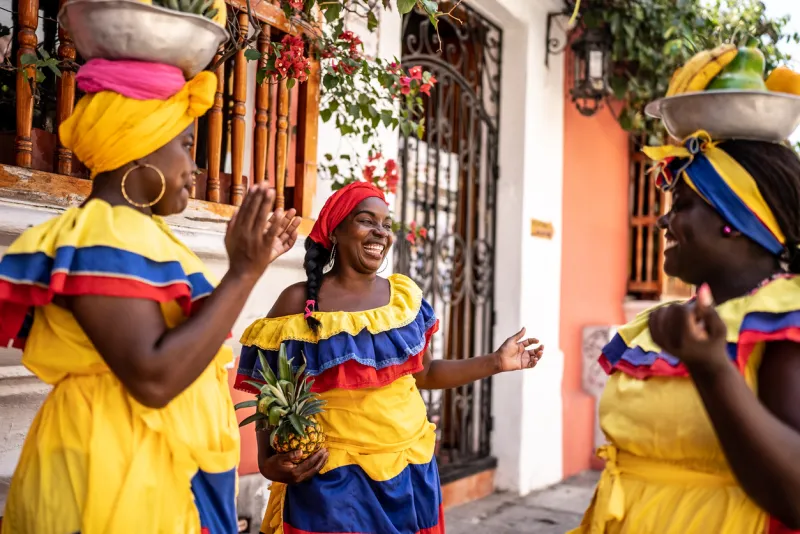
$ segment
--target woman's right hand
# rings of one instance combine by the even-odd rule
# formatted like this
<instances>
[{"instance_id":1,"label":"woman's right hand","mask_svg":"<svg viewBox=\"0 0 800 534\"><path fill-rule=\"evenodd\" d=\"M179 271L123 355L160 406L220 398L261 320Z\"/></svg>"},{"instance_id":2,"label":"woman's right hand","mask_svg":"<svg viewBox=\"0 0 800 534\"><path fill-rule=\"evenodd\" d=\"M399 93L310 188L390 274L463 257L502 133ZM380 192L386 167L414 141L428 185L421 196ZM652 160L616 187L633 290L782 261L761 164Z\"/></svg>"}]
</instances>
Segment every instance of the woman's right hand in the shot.
<instances>
[{"instance_id":1,"label":"woman's right hand","mask_svg":"<svg viewBox=\"0 0 800 534\"><path fill-rule=\"evenodd\" d=\"M324 448L319 450L303 461L299 463L295 463L301 456L301 451L295 451L285 454L273 454L259 464L261 474L266 478L272 481L287 484L296 484L309 479L318 473L325 465L328 459L329 455L328 451Z\"/></svg>"},{"instance_id":2,"label":"woman's right hand","mask_svg":"<svg viewBox=\"0 0 800 534\"><path fill-rule=\"evenodd\" d=\"M279 209L273 212L271 217L267 217L272 208L276 192L264 183L259 183L250 189L239 209L230 220L226 234L225 243L230 262L230 270L256 279L260 277L269 265L282 254L292 248L297 238L297 229L302 219L296 216L296 212L293 208L285 212Z\"/></svg>"}]
</instances>

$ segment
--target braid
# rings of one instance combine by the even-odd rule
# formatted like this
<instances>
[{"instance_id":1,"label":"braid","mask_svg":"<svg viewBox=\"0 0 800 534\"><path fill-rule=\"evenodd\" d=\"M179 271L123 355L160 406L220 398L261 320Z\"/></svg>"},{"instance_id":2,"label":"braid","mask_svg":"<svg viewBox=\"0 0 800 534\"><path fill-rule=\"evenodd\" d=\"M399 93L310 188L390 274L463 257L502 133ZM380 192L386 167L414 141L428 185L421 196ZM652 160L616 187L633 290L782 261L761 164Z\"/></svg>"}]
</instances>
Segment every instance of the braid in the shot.
<instances>
[{"instance_id":1,"label":"braid","mask_svg":"<svg viewBox=\"0 0 800 534\"><path fill-rule=\"evenodd\" d=\"M306 253L304 260L304 268L307 276L306 289L306 301L314 301L313 307L307 307L312 313L317 307L319 291L322 284L323 274L323 268L328 262L330 258L330 252L321 245L310 239L306 239L305 243ZM314 333L318 333L318 328L322 323L312 315L307 315L306 320L308 325Z\"/></svg>"},{"instance_id":2,"label":"braid","mask_svg":"<svg viewBox=\"0 0 800 534\"><path fill-rule=\"evenodd\" d=\"M764 199L774 214L778 224L786 238L787 254L784 259L788 261L790 273L800 274L800 219L800 157L789 147L779 144L765 142L737 140L721 143L720 146L744 168L754 179Z\"/></svg>"}]
</instances>

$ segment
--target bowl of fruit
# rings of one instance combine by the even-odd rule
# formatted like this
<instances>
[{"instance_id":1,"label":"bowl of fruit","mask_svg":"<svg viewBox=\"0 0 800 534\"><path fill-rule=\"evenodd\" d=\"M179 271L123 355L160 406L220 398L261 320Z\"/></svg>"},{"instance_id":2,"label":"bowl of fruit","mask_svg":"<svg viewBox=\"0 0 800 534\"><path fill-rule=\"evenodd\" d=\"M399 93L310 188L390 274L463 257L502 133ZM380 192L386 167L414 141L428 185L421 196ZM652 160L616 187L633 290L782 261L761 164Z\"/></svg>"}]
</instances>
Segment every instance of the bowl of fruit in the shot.
<instances>
[{"instance_id":1,"label":"bowl of fruit","mask_svg":"<svg viewBox=\"0 0 800 534\"><path fill-rule=\"evenodd\" d=\"M215 0L153 0L152 4L133 0L68 0L59 11L59 21L67 30L75 43L78 53L86 60L98 58L114 60L120 59L157 62L178 67L182 70L186 78L190 79L208 66L220 47L229 37L228 31L218 21L225 21Z\"/></svg>"},{"instance_id":2,"label":"bowl of fruit","mask_svg":"<svg viewBox=\"0 0 800 534\"><path fill-rule=\"evenodd\" d=\"M671 137L681 140L699 130L705 130L714 139L740 139L781 142L787 139L800 125L800 75L785 67L778 67L765 79L765 58L752 41L740 48L729 44L698 53L673 74L666 97L650 103L645 111L648 116L661 119Z\"/></svg>"},{"instance_id":3,"label":"bowl of fruit","mask_svg":"<svg viewBox=\"0 0 800 534\"><path fill-rule=\"evenodd\" d=\"M300 450L300 455L295 461L299 463L318 451L325 443L326 438L317 416L324 411L325 401L312 391L313 381L305 374L306 364L301 365L297 370L293 370L293 360L287 358L285 344L281 344L278 357L278 375L271 369L262 351L259 350L259 358L262 368L260 372L264 382L247 381L247 383L259 391L255 399L242 402L235 406L235 410L256 408L255 413L242 420L240 427L252 423L256 423L256 429L270 431L270 445L276 453L289 453Z\"/></svg>"}]
</instances>

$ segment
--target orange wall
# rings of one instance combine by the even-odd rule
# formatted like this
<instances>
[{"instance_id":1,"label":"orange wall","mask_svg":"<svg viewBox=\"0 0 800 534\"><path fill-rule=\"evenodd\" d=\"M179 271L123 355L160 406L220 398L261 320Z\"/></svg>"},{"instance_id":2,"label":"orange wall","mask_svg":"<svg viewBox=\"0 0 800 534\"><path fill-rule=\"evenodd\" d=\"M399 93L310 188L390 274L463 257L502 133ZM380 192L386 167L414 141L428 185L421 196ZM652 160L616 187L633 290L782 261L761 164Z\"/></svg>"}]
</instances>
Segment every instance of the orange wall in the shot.
<instances>
[{"instance_id":1,"label":"orange wall","mask_svg":"<svg viewBox=\"0 0 800 534\"><path fill-rule=\"evenodd\" d=\"M589 468L593 457L594 399L582 391L582 330L584 326L621 324L624 319L623 308L628 272L628 195L629 165L628 138L606 106L591 117L584 117L577 110L567 92L565 97L564 136L564 169L560 335L560 345L564 353L565 365L563 385L564 434L563 451L565 477ZM567 73L572 73L570 58L567 58ZM567 91L572 82L568 74L566 80ZM612 104L616 111L620 106Z\"/></svg>"},{"instance_id":2,"label":"orange wall","mask_svg":"<svg viewBox=\"0 0 800 534\"><path fill-rule=\"evenodd\" d=\"M254 423L252 423L240 429L241 439L241 454L239 467L238 471L240 475L258 473L257 454L257 448L255 436ZM253 399L253 395L232 389L235 377L235 369L229 373L229 383L234 404L247 400ZM244 409L236 412L238 421L242 420L246 417L254 413L254 409ZM238 355L235 364L238 366Z\"/></svg>"}]
</instances>

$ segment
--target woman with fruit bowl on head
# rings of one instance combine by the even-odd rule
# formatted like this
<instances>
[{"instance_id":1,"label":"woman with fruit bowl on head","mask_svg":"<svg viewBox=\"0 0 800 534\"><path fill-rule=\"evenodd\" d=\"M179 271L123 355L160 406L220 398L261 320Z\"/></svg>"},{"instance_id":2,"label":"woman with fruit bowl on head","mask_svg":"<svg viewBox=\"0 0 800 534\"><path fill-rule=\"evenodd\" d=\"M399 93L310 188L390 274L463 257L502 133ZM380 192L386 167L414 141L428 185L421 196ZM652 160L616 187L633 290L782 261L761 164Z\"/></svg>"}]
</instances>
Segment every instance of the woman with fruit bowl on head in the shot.
<instances>
[{"instance_id":1,"label":"woman with fruit bowl on head","mask_svg":"<svg viewBox=\"0 0 800 534\"><path fill-rule=\"evenodd\" d=\"M3 534L154 534L158 533L231 534L238 531L235 504L236 472L239 456L239 433L229 391L226 366L232 362L232 351L223 345L251 290L268 265L295 244L299 220L292 211L269 214L275 194L260 186L253 187L229 225L225 240L231 267L218 285L197 256L177 239L162 217L184 211L197 168L191 155L194 121L211 107L217 84L215 75L204 71L186 83L179 68L152 62L91 60L77 73L77 88L86 93L59 131L62 142L87 166L93 179L91 194L81 205L26 231L8 248L0 264L0 331L3 343L26 341L22 363L53 388L30 427L9 491L2 526Z\"/></svg>"},{"instance_id":2,"label":"woman with fruit bowl on head","mask_svg":"<svg viewBox=\"0 0 800 534\"><path fill-rule=\"evenodd\" d=\"M537 339L523 339L524 329L504 343L494 354L458 361L431 360L428 344L439 325L432 308L423 298L420 288L405 276L395 274L386 279L377 276L393 242L392 223L383 193L371 183L355 182L335 193L326 203L306 243L305 267L308 281L290 286L283 292L265 319L257 321L244 332L237 386L246 391L255 392L250 382L261 377L260 350L268 366L278 373L279 347L284 342L287 355L297 363L306 360L306 373L314 379L313 388L326 403L318 418L326 438L325 447L306 457L302 451L275 454L268 431L257 431L260 473L274 482L261 531L266 534L358 533L387 534L444 533L440 484L434 455L435 427L427 419L425 404L418 390L454 388L502 372L534 367L542 355L543 347L532 348ZM298 447L310 441L308 436L295 436ZM331 270L323 275L326 264Z\"/></svg>"},{"instance_id":3,"label":"woman with fruit bowl on head","mask_svg":"<svg viewBox=\"0 0 800 534\"><path fill-rule=\"evenodd\" d=\"M609 443L597 452L606 463L591 505L580 527L571 534L785 534L800 528L800 271L800 158L781 142L713 139L706 131L697 131L677 146L650 147L644 150L657 164L658 186L672 193L672 209L657 222L665 235L664 272L698 288L697 297L685 302L665 304L647 311L622 328L603 350L600 362L610 375L600 402L600 422ZM706 95L721 106L734 99L761 98L760 94L729 93L734 76L758 89L751 75L713 65L696 90L703 91L717 74L729 79L711 83L711 87L727 84L726 92ZM775 70L760 91L787 92L799 76L784 68ZM674 84L690 84L679 72L670 88L673 95L686 93ZM765 95L763 102L792 102L792 96ZM761 117L750 113L747 124L755 124ZM696 56L689 64L697 76Z\"/></svg>"}]
</instances>

